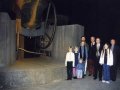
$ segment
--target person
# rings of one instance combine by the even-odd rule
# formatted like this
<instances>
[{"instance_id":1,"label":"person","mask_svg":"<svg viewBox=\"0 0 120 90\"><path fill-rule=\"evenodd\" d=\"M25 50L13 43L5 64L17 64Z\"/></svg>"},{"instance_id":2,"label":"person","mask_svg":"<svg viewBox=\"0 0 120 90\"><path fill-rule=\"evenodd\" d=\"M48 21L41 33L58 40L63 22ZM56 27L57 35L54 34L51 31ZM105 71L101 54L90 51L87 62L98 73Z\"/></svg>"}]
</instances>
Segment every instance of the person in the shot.
<instances>
[{"instance_id":1,"label":"person","mask_svg":"<svg viewBox=\"0 0 120 90\"><path fill-rule=\"evenodd\" d=\"M81 42L86 42L86 37L84 36L81 37Z\"/></svg>"},{"instance_id":2,"label":"person","mask_svg":"<svg viewBox=\"0 0 120 90\"><path fill-rule=\"evenodd\" d=\"M117 70L118 66L119 62L118 64L120 50L116 43L116 40L115 39L111 39L111 49L113 53L113 66L110 67L111 80L114 81L116 81L117 74Z\"/></svg>"},{"instance_id":3,"label":"person","mask_svg":"<svg viewBox=\"0 0 120 90\"><path fill-rule=\"evenodd\" d=\"M102 46L100 38L96 38L96 57L94 63L94 77L93 75L94 78L92 79L96 80L97 78L98 73L99 75L99 81L103 80L102 79L102 65L99 64L100 57L103 46Z\"/></svg>"},{"instance_id":4,"label":"person","mask_svg":"<svg viewBox=\"0 0 120 90\"><path fill-rule=\"evenodd\" d=\"M95 41L95 37L93 36L92 35L90 39L91 43L89 47L88 61L88 68L89 76L93 75L94 73L94 64L96 53L96 48Z\"/></svg>"},{"instance_id":5,"label":"person","mask_svg":"<svg viewBox=\"0 0 120 90\"><path fill-rule=\"evenodd\" d=\"M109 49L109 44L105 43L103 50L102 50L99 63L102 65L103 65L103 78L102 82L104 83L108 83L109 85L110 81L109 83L110 79L110 66L114 65L113 64L113 54L110 48Z\"/></svg>"},{"instance_id":6,"label":"person","mask_svg":"<svg viewBox=\"0 0 120 90\"><path fill-rule=\"evenodd\" d=\"M75 58L75 65L74 66L76 67L73 67L73 78L76 79L77 79L77 77L76 72L77 74L76 68L79 61L80 55L79 50L77 46L76 45L74 50Z\"/></svg>"},{"instance_id":7,"label":"person","mask_svg":"<svg viewBox=\"0 0 120 90\"><path fill-rule=\"evenodd\" d=\"M65 65L67 68L67 80L72 80L72 70L75 64L75 56L73 52L72 51L72 47L70 45L69 50L66 55L65 61Z\"/></svg>"},{"instance_id":8,"label":"person","mask_svg":"<svg viewBox=\"0 0 120 90\"><path fill-rule=\"evenodd\" d=\"M77 67L77 79L79 79L83 78L84 66L84 65L82 61L84 60L80 59L78 64L77 65L76 69Z\"/></svg>"},{"instance_id":9,"label":"person","mask_svg":"<svg viewBox=\"0 0 120 90\"><path fill-rule=\"evenodd\" d=\"M85 63L84 72L84 77L86 74L87 65L88 55L88 49L85 43L85 42L82 41L79 49L80 57L81 60L82 58L84 65Z\"/></svg>"},{"instance_id":10,"label":"person","mask_svg":"<svg viewBox=\"0 0 120 90\"><path fill-rule=\"evenodd\" d=\"M89 50L89 46L86 41L86 37L84 36L81 37L80 45L81 43L81 42L85 42L85 44Z\"/></svg>"}]
</instances>

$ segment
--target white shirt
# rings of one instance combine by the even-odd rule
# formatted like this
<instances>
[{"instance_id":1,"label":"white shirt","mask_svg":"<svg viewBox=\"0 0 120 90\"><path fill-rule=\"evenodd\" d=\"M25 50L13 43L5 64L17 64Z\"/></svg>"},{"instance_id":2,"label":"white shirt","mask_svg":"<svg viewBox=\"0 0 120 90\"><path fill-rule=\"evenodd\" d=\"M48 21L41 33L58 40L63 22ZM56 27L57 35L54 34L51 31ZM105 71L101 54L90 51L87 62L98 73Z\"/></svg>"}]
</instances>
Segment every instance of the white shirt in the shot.
<instances>
[{"instance_id":1,"label":"white shirt","mask_svg":"<svg viewBox=\"0 0 120 90\"><path fill-rule=\"evenodd\" d=\"M75 64L75 56L73 52L67 52L65 60L65 66L67 66L67 62L70 61L74 62L73 63L73 68Z\"/></svg>"},{"instance_id":2,"label":"white shirt","mask_svg":"<svg viewBox=\"0 0 120 90\"><path fill-rule=\"evenodd\" d=\"M107 57L107 65L112 66L113 64L113 54L111 50L107 50L107 54L108 52ZM102 50L99 63L102 65L104 64L104 60L105 52L104 54Z\"/></svg>"},{"instance_id":3,"label":"white shirt","mask_svg":"<svg viewBox=\"0 0 120 90\"><path fill-rule=\"evenodd\" d=\"M114 49L114 45L112 45L111 48L112 52Z\"/></svg>"},{"instance_id":4,"label":"white shirt","mask_svg":"<svg viewBox=\"0 0 120 90\"><path fill-rule=\"evenodd\" d=\"M96 44L97 50L99 50L100 46L100 44Z\"/></svg>"},{"instance_id":5,"label":"white shirt","mask_svg":"<svg viewBox=\"0 0 120 90\"><path fill-rule=\"evenodd\" d=\"M95 43L94 41L92 44L91 42L91 46L96 44Z\"/></svg>"},{"instance_id":6,"label":"white shirt","mask_svg":"<svg viewBox=\"0 0 120 90\"><path fill-rule=\"evenodd\" d=\"M100 52L99 51L100 47L100 43L98 44L96 44L97 49L96 56L100 56Z\"/></svg>"}]
</instances>

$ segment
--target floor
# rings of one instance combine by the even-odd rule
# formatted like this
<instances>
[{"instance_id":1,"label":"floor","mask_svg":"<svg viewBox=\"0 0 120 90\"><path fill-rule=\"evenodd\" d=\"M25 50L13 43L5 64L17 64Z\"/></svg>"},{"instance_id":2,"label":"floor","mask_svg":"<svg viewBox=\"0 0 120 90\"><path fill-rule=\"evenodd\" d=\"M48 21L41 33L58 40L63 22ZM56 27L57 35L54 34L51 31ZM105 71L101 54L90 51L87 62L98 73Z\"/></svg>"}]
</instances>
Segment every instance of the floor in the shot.
<instances>
[{"instance_id":1,"label":"floor","mask_svg":"<svg viewBox=\"0 0 120 90\"><path fill-rule=\"evenodd\" d=\"M111 80L110 84L102 83L101 81L97 80L93 80L92 76L87 76L83 79L79 80L73 80L69 81L65 80L61 81L57 81L50 84L43 85L32 87L25 87L10 89L8 90L120 90L120 70L119 70L117 78L117 81L116 82L112 82Z\"/></svg>"}]
</instances>

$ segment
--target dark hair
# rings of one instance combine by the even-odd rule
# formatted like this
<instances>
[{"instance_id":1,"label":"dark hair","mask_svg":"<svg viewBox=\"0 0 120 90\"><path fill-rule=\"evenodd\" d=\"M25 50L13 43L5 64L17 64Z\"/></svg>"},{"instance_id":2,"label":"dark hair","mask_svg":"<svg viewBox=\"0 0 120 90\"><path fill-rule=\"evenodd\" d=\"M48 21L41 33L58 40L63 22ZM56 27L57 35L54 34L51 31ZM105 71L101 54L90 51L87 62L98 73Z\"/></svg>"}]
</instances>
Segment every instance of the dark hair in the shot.
<instances>
[{"instance_id":1,"label":"dark hair","mask_svg":"<svg viewBox=\"0 0 120 90\"><path fill-rule=\"evenodd\" d=\"M72 48L72 46L69 46L69 48Z\"/></svg>"},{"instance_id":2,"label":"dark hair","mask_svg":"<svg viewBox=\"0 0 120 90\"><path fill-rule=\"evenodd\" d=\"M104 47L106 43L108 46L109 52L110 54L110 44L107 42L106 42L103 47L103 54L105 52Z\"/></svg>"},{"instance_id":3,"label":"dark hair","mask_svg":"<svg viewBox=\"0 0 120 90\"><path fill-rule=\"evenodd\" d=\"M95 36L91 36L90 38L93 38L91 37L95 38Z\"/></svg>"},{"instance_id":4,"label":"dark hair","mask_svg":"<svg viewBox=\"0 0 120 90\"><path fill-rule=\"evenodd\" d=\"M110 48L110 44L107 42L103 45L107 44L108 46L108 48Z\"/></svg>"},{"instance_id":5,"label":"dark hair","mask_svg":"<svg viewBox=\"0 0 120 90\"><path fill-rule=\"evenodd\" d=\"M116 39L115 38L111 38L112 41L113 39L116 43Z\"/></svg>"},{"instance_id":6,"label":"dark hair","mask_svg":"<svg viewBox=\"0 0 120 90\"><path fill-rule=\"evenodd\" d=\"M83 38L83 37L86 38L85 36L80 37Z\"/></svg>"},{"instance_id":7,"label":"dark hair","mask_svg":"<svg viewBox=\"0 0 120 90\"><path fill-rule=\"evenodd\" d=\"M96 37L96 39L100 39L100 37Z\"/></svg>"}]
</instances>

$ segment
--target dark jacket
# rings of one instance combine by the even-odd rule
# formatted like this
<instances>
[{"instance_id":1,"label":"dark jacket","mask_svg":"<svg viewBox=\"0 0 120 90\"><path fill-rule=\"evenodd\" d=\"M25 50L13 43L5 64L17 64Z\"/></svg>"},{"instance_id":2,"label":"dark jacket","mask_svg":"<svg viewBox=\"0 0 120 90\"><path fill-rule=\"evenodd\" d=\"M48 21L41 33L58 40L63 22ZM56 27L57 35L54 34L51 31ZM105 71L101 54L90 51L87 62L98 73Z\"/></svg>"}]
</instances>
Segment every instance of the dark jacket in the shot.
<instances>
[{"instance_id":1,"label":"dark jacket","mask_svg":"<svg viewBox=\"0 0 120 90\"><path fill-rule=\"evenodd\" d=\"M90 44L89 51L88 58L92 60L95 60L96 56L96 44L91 46Z\"/></svg>"},{"instance_id":2,"label":"dark jacket","mask_svg":"<svg viewBox=\"0 0 120 90\"><path fill-rule=\"evenodd\" d=\"M113 66L117 67L119 65L120 61L119 62L120 56L120 49L116 44L113 49Z\"/></svg>"},{"instance_id":3,"label":"dark jacket","mask_svg":"<svg viewBox=\"0 0 120 90\"><path fill-rule=\"evenodd\" d=\"M104 45L100 44L99 52L101 56L101 52L103 48L103 46ZM100 59L100 55L99 57L96 55L95 54L96 59ZM97 43L96 46L95 51L97 55Z\"/></svg>"}]
</instances>

